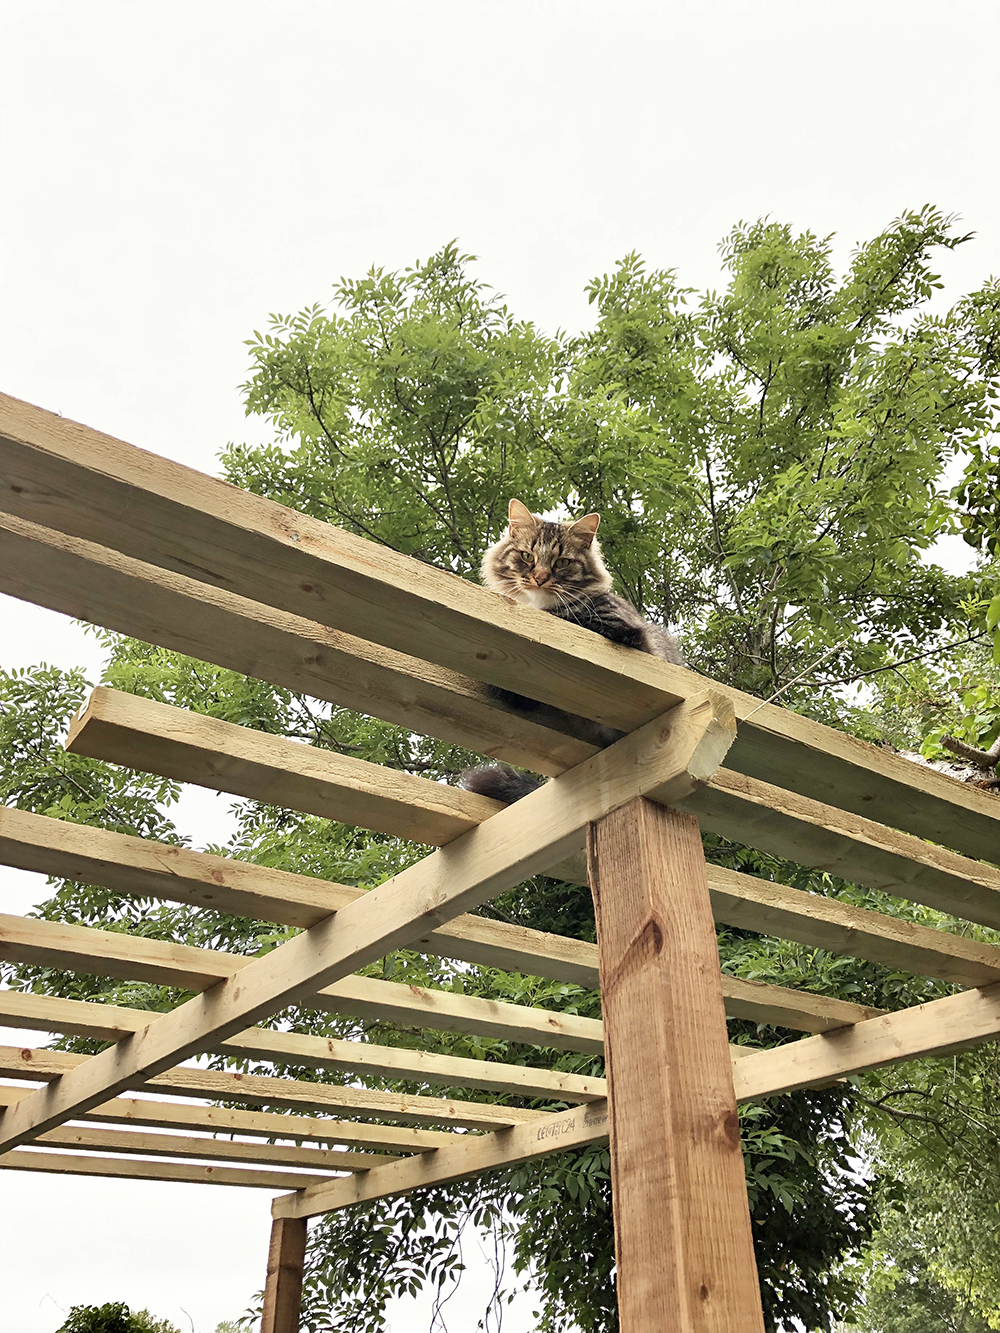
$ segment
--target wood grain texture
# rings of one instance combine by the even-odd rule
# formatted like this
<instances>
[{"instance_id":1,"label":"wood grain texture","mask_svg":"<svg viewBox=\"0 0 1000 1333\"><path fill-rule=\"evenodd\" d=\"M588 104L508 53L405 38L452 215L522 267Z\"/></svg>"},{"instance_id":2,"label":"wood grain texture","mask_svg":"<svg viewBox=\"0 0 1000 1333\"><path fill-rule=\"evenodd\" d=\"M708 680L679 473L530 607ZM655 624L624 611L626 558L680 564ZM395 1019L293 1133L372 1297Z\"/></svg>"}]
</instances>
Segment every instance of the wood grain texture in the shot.
<instances>
[{"instance_id":1,"label":"wood grain texture","mask_svg":"<svg viewBox=\"0 0 1000 1333\"><path fill-rule=\"evenodd\" d=\"M442 846L503 808L502 803L461 789L336 752L251 729L105 687L97 687L70 726L66 747L71 752L280 806L424 844Z\"/></svg>"},{"instance_id":2,"label":"wood grain texture","mask_svg":"<svg viewBox=\"0 0 1000 1333\"><path fill-rule=\"evenodd\" d=\"M549 1113L493 1103L420 1096L290 1078L225 1072L180 1065L149 1078L144 1085L151 1091L173 1096L221 1099L341 1115L382 1116L406 1123L447 1125L454 1128L485 1130L544 1119ZM98 1058L42 1048L0 1046L0 1077L48 1083L52 1087L86 1067L88 1061ZM15 1112L29 1099L25 1098L9 1104Z\"/></svg>"},{"instance_id":3,"label":"wood grain texture","mask_svg":"<svg viewBox=\"0 0 1000 1333\"><path fill-rule=\"evenodd\" d=\"M922 1056L938 1056L1000 1038L1000 984L993 984L874 1018L843 1031L805 1039L754 1054L734 1065L733 1072L739 1097L744 1100L781 1093L863 1070Z\"/></svg>"},{"instance_id":4,"label":"wood grain texture","mask_svg":"<svg viewBox=\"0 0 1000 1333\"><path fill-rule=\"evenodd\" d=\"M139 838L9 808L0 808L0 862L19 868L105 886L124 893L181 902L305 929L365 895L360 889L144 838ZM413 945L426 952L582 985L596 983L596 962L590 951L565 937L479 917L463 915L435 930L425 930Z\"/></svg>"},{"instance_id":5,"label":"wood grain texture","mask_svg":"<svg viewBox=\"0 0 1000 1333\"><path fill-rule=\"evenodd\" d=\"M549 773L579 761L587 750L557 761L545 746L560 748L560 723L534 716L535 731L491 705L473 681L488 681L629 731L707 684L693 673L627 649L528 607L514 606L474 585L6 395L0 401L0 505L6 512L0 555L4 590L118 629L171 647L270 680L269 671L298 678L277 681L347 705ZM991 797L793 713L726 689L742 726L728 763L733 769L988 860L997 854L1000 805ZM178 578L188 598L187 618L153 601ZM277 624L283 618L299 621L299 644L254 629L250 622ZM146 587L146 602L119 582L127 566ZM433 672L405 655L413 652L439 666ZM407 664L413 685L407 698Z\"/></svg>"},{"instance_id":6,"label":"wood grain texture","mask_svg":"<svg viewBox=\"0 0 1000 1333\"><path fill-rule=\"evenodd\" d=\"M307 999L311 1008L422 1027L475 1032L508 1040L595 1053L603 1051L603 1028L598 1020L404 985L354 975L320 990ZM235 975L250 965L252 958L79 926L0 914L0 958L198 990ZM825 1031L873 1016L878 1011L831 997L725 976L722 981L728 1014L807 1032ZM598 986L596 945L564 938L560 947L568 954L571 947L594 988Z\"/></svg>"},{"instance_id":7,"label":"wood grain texture","mask_svg":"<svg viewBox=\"0 0 1000 1333\"><path fill-rule=\"evenodd\" d=\"M738 1103L745 1102L824 1083L867 1069L912 1058L936 1057L1000 1038L1000 983L871 1019L848 1029L794 1041L766 1051L751 1051L733 1060L732 1074ZM271 1204L274 1215L313 1216L362 1201L402 1193L418 1187L462 1179L482 1171L570 1148L607 1142L608 1131L603 1104L595 1103L552 1116L542 1127L520 1126L471 1139L459 1139L416 1162L411 1157L341 1180L278 1198Z\"/></svg>"},{"instance_id":8,"label":"wood grain texture","mask_svg":"<svg viewBox=\"0 0 1000 1333\"><path fill-rule=\"evenodd\" d=\"M159 1102L150 1098L116 1098L81 1115L79 1119L124 1126L260 1136L270 1138L360 1147L369 1151L407 1154L429 1152L452 1144L456 1137L454 1133L431 1129L314 1117L303 1114L287 1114L205 1105L188 1105L178 1102ZM0 1084L0 1106L12 1105L30 1094L31 1088Z\"/></svg>"},{"instance_id":9,"label":"wood grain texture","mask_svg":"<svg viewBox=\"0 0 1000 1333\"><path fill-rule=\"evenodd\" d=\"M170 1161L135 1161L112 1157L90 1157L70 1152L42 1151L30 1149L10 1151L0 1155L0 1169L98 1177L258 1188L274 1190L293 1190L324 1183L334 1177L310 1174Z\"/></svg>"},{"instance_id":10,"label":"wood grain texture","mask_svg":"<svg viewBox=\"0 0 1000 1333\"><path fill-rule=\"evenodd\" d=\"M292 1167L321 1172L339 1172L366 1171L374 1166L384 1165L399 1159L379 1154L336 1151L295 1146L241 1142L237 1140L176 1134L159 1134L65 1125L39 1136L37 1146L73 1150L94 1149L106 1153L188 1159L211 1159L233 1164Z\"/></svg>"},{"instance_id":11,"label":"wood grain texture","mask_svg":"<svg viewBox=\"0 0 1000 1333\"><path fill-rule=\"evenodd\" d=\"M261 1333L299 1333L304 1266L307 1238L307 1222L303 1219L277 1218L272 1221L264 1296Z\"/></svg>"},{"instance_id":12,"label":"wood grain texture","mask_svg":"<svg viewBox=\"0 0 1000 1333\"><path fill-rule=\"evenodd\" d=\"M588 850L598 932L608 1081L619 1317L623 1333L647 1333L654 1329L683 1329L695 1333L764 1333L715 934L699 828L695 817L638 799L591 825Z\"/></svg>"},{"instance_id":13,"label":"wood grain texture","mask_svg":"<svg viewBox=\"0 0 1000 1333\"><path fill-rule=\"evenodd\" d=\"M729 769L720 769L707 788L678 804L696 813L704 829L796 862L994 928L1000 928L1000 869L864 817ZM980 802L987 799L1000 803L1000 798L954 783ZM988 855L1000 861L1000 841Z\"/></svg>"},{"instance_id":14,"label":"wood grain texture","mask_svg":"<svg viewBox=\"0 0 1000 1333\"><path fill-rule=\"evenodd\" d=\"M217 1044L217 1053L239 1060L261 1060L287 1065L343 1071L359 1077L367 1076L480 1090L555 1101L582 1102L601 1099L607 1094L603 1079L484 1059L470 1059L358 1040L346 1040L264 1028L251 1028ZM28 992L0 990L0 1024L112 1041L144 1028L158 1016L149 1011L71 1000Z\"/></svg>"},{"instance_id":15,"label":"wood grain texture","mask_svg":"<svg viewBox=\"0 0 1000 1333\"><path fill-rule=\"evenodd\" d=\"M149 565L105 547L0 513L0 591L8 594L313 697L543 773L560 773L595 752L595 746L566 732L574 724L542 707L527 717L489 695L487 688L471 679L181 575Z\"/></svg>"},{"instance_id":16,"label":"wood grain texture","mask_svg":"<svg viewBox=\"0 0 1000 1333\"><path fill-rule=\"evenodd\" d=\"M4 1111L0 1124L0 1148L11 1148L121 1092L166 1072L171 1066L354 971L531 876L538 868L576 850L587 824L648 791L667 801L687 794L715 772L733 738L731 713L709 696L680 703L665 718L656 719L405 870L360 899L267 954L254 959L248 967L172 1011Z\"/></svg>"}]
</instances>

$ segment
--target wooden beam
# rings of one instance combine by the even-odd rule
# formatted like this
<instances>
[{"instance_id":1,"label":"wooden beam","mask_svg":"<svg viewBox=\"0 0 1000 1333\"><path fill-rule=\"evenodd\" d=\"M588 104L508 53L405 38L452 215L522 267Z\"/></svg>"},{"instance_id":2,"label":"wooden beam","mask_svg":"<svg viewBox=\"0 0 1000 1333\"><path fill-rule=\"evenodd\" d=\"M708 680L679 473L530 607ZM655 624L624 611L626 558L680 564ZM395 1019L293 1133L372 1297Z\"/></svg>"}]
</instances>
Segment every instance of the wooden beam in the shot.
<instances>
[{"instance_id":1,"label":"wooden beam","mask_svg":"<svg viewBox=\"0 0 1000 1333\"><path fill-rule=\"evenodd\" d=\"M527 717L490 695L485 685L424 662L154 566L95 544L0 513L0 591L238 672L540 772L558 774L595 752L595 746L560 729L574 726L552 710L539 709Z\"/></svg>"},{"instance_id":2,"label":"wooden beam","mask_svg":"<svg viewBox=\"0 0 1000 1333\"><path fill-rule=\"evenodd\" d=\"M689 1329L699 1333L764 1332L713 921L700 833L694 816L637 800L591 824L589 858L599 945L609 1093L611 1157L619 1318L623 1333L644 1333L651 1329Z\"/></svg>"},{"instance_id":3,"label":"wooden beam","mask_svg":"<svg viewBox=\"0 0 1000 1333\"><path fill-rule=\"evenodd\" d=\"M214 1049L223 1056L345 1071L357 1075L468 1088L555 1101L584 1102L606 1097L604 1079L496 1061L464 1058L399 1047L385 1047L363 1041L337 1039L263 1028L251 1028L217 1044ZM158 1015L148 1011L70 1000L27 992L0 990L0 1023L112 1041L147 1027Z\"/></svg>"},{"instance_id":4,"label":"wooden beam","mask_svg":"<svg viewBox=\"0 0 1000 1333\"><path fill-rule=\"evenodd\" d=\"M1000 1039L1000 984L993 984L864 1021L848 1029L801 1039L768 1050L751 1052L732 1066L737 1101L741 1103L829 1082L864 1070L915 1058L940 1057L977 1044ZM314 1216L358 1202L405 1193L413 1189L445 1183L561 1150L607 1142L606 1104L594 1103L551 1116L542 1126L523 1125L472 1138L455 1136L454 1143L417 1159L409 1156L389 1165L276 1199L271 1207L275 1216Z\"/></svg>"},{"instance_id":5,"label":"wooden beam","mask_svg":"<svg viewBox=\"0 0 1000 1333\"><path fill-rule=\"evenodd\" d=\"M129 836L11 808L0 808L0 861L16 867L86 883L97 883L124 893L164 899L306 929L366 895L364 890L148 839ZM463 915L437 929L425 929L413 946L427 952L582 985L596 983L596 965L591 947L562 937L480 917Z\"/></svg>"},{"instance_id":6,"label":"wooden beam","mask_svg":"<svg viewBox=\"0 0 1000 1333\"><path fill-rule=\"evenodd\" d=\"M298 1333L300 1326L301 1299L307 1236L307 1223L305 1219L276 1218L272 1223L263 1306L261 1333Z\"/></svg>"},{"instance_id":7,"label":"wooden beam","mask_svg":"<svg viewBox=\"0 0 1000 1333\"><path fill-rule=\"evenodd\" d=\"M250 798L429 845L444 845L504 808L502 803L458 788L352 757L251 729L105 687L98 687L70 726L65 748L75 753Z\"/></svg>"},{"instance_id":8,"label":"wooden beam","mask_svg":"<svg viewBox=\"0 0 1000 1333\"><path fill-rule=\"evenodd\" d=\"M410 867L329 918L253 962L241 972L158 1019L145 1030L116 1044L5 1112L0 1120L0 1148L13 1147L110 1097L158 1075L185 1058L340 979L420 935L426 927L440 925L528 878L541 867L577 850L585 825L644 793L654 791L663 802L686 795L715 771L733 738L731 716L708 695L678 704L666 718L655 720Z\"/></svg>"},{"instance_id":9,"label":"wooden beam","mask_svg":"<svg viewBox=\"0 0 1000 1333\"><path fill-rule=\"evenodd\" d=\"M169 1161L124 1160L112 1157L90 1157L79 1154L28 1149L0 1154L0 1169L41 1172L65 1175L80 1175L110 1178L233 1186L278 1190L301 1189L307 1185L318 1186L336 1177L309 1174Z\"/></svg>"},{"instance_id":10,"label":"wooden beam","mask_svg":"<svg viewBox=\"0 0 1000 1333\"><path fill-rule=\"evenodd\" d=\"M433 1151L452 1144L456 1137L454 1133L424 1128L316 1118L300 1114L285 1114L206 1105L189 1105L177 1102L160 1102L145 1097L113 1099L78 1117L89 1122L190 1131L261 1136L272 1140L283 1139L360 1147L370 1151L407 1154ZM0 1084L0 1106L12 1105L31 1093L31 1088Z\"/></svg>"},{"instance_id":11,"label":"wooden beam","mask_svg":"<svg viewBox=\"0 0 1000 1333\"><path fill-rule=\"evenodd\" d=\"M407 1123L433 1123L480 1130L544 1119L548 1113L494 1103L405 1095L386 1091L288 1078L215 1071L183 1065L177 1066L147 1079L144 1085L148 1090L175 1096L232 1100L301 1109L319 1109L327 1113L392 1117ZM0 1046L0 1077L49 1082L54 1087L81 1071L96 1057L46 1049ZM13 1103L4 1116L21 1108L28 1098Z\"/></svg>"},{"instance_id":12,"label":"wooden beam","mask_svg":"<svg viewBox=\"0 0 1000 1333\"><path fill-rule=\"evenodd\" d=\"M557 772L551 753L541 763L524 757L534 741L543 748L566 723L553 720L516 739L481 692L469 691L470 676L629 731L707 684L692 672L625 649L530 607L514 606L459 578L7 396L0 399L0 498L10 545L0 539L0 572L6 591L186 652L270 680L298 657L318 688L301 683L289 685L341 703L409 726L547 772ZM727 689L741 726L730 767L980 857L990 858L996 846L1000 810L994 798L796 714ZM234 627L219 610L206 620L204 609L228 597L257 608L248 617L262 622L262 604L315 627L312 652L268 653L256 631L242 634L243 650L233 642ZM137 601L130 609L109 568L100 581L95 574L105 543L122 553L114 568L143 565L160 587L181 578L194 604L187 627ZM57 547L91 562L91 573L73 578L53 553ZM357 662L339 684L332 681L349 635ZM403 660L408 660L416 689L405 699ZM439 666L430 672L402 655L414 653ZM48 549L22 561L32 540ZM382 699L371 685L388 668Z\"/></svg>"},{"instance_id":13,"label":"wooden beam","mask_svg":"<svg viewBox=\"0 0 1000 1333\"><path fill-rule=\"evenodd\" d=\"M868 1020L850 1029L798 1041L756 1053L732 1067L738 1095L743 1101L793 1090L853 1073L913 1058L944 1055L1000 1037L1000 984L995 983Z\"/></svg>"},{"instance_id":14,"label":"wooden beam","mask_svg":"<svg viewBox=\"0 0 1000 1333\"><path fill-rule=\"evenodd\" d=\"M42 1135L35 1141L38 1146L71 1150L94 1149L107 1153L189 1159L212 1159L225 1162L269 1166L275 1165L327 1172L365 1171L375 1166L384 1165L399 1159L378 1154L335 1151L317 1148L242 1142L237 1140L175 1134L156 1134L64 1125Z\"/></svg>"},{"instance_id":15,"label":"wooden beam","mask_svg":"<svg viewBox=\"0 0 1000 1333\"><path fill-rule=\"evenodd\" d=\"M253 962L252 958L79 926L0 914L0 959L201 990L241 972ZM308 1007L415 1026L475 1032L504 1039L599 1053L603 1050L603 1029L598 1021L542 1010L353 976L326 987L307 999ZM831 997L725 976L722 981L729 1016L811 1032L824 1031L868 1018L878 1011ZM586 942L562 939L559 948L568 954L574 945L581 965L593 970L592 985L597 988L596 947Z\"/></svg>"},{"instance_id":16,"label":"wooden beam","mask_svg":"<svg viewBox=\"0 0 1000 1333\"><path fill-rule=\"evenodd\" d=\"M977 861L856 814L727 769L720 769L707 787L679 804L697 814L703 829L796 862L994 928L1000 928L1000 871L993 865ZM984 800L984 794L976 791L976 800ZM988 799L1000 804L1000 798L989 795Z\"/></svg>"},{"instance_id":17,"label":"wooden beam","mask_svg":"<svg viewBox=\"0 0 1000 1333\"><path fill-rule=\"evenodd\" d=\"M708 785L683 803L709 831L874 888L878 888L993 927L1000 927L1000 870L896 830L727 769L719 769ZM101 687L71 728L67 747L73 752L311 813L328 813L335 798L316 795L327 752ZM357 823L408 837L414 824L394 823L391 802L382 805L379 798L384 768L364 764L366 809ZM507 939L489 923L474 939L467 937L465 952L495 943L509 960L536 967L519 950L519 940ZM468 796L483 805L464 810L465 819L478 823L501 807L494 801ZM587 877L581 857L579 866L565 865L557 871L581 883ZM272 887L296 893L300 887L280 880ZM442 784L413 779L419 785L440 793ZM556 958L555 968L574 967L575 959ZM282 911L269 905L263 895L255 911ZM451 930L472 929L467 921L453 923ZM298 918L288 924L307 925L313 921ZM302 753L316 758L304 763ZM219 866L210 869L218 880Z\"/></svg>"},{"instance_id":18,"label":"wooden beam","mask_svg":"<svg viewBox=\"0 0 1000 1333\"><path fill-rule=\"evenodd\" d=\"M504 1167L556 1152L608 1141L608 1113L606 1101L552 1115L545 1123L543 1133L540 1126L521 1125L479 1136L454 1136L454 1142L437 1152L402 1158L394 1163L274 1200L271 1211L275 1217L311 1217L372 1199L404 1194L426 1186L469 1178L496 1167Z\"/></svg>"}]
</instances>

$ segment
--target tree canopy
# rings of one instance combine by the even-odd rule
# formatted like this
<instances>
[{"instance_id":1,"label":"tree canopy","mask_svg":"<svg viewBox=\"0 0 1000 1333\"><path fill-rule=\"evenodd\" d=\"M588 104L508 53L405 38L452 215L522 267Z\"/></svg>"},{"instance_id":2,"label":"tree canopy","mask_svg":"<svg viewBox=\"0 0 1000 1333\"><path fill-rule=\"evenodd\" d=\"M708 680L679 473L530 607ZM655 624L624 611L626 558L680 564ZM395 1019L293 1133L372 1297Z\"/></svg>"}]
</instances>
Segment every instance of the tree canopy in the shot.
<instances>
[{"instance_id":1,"label":"tree canopy","mask_svg":"<svg viewBox=\"0 0 1000 1333\"><path fill-rule=\"evenodd\" d=\"M699 295L631 254L587 287L596 318L582 334L548 334L514 315L453 244L400 274L379 270L335 284L331 303L277 318L251 339L246 409L273 424L273 444L228 446L221 458L227 480L471 579L485 547L500 534L510 496L555 516L599 509L604 552L620 590L655 621L675 627L694 668L863 736L935 752L946 724L988 742L998 677L980 648L990 596L990 565L964 577L934 563L934 541L962 526L978 541L987 506L975 486L991 464L1000 337L1000 291L991 282L941 313L934 256L969 240L930 207L903 215L836 269L834 242L769 221L737 226L721 245L724 286ZM895 1072L835 1089L772 1099L743 1111L749 1196L770 1328L820 1330L876 1304L890 1268L915 1272L948 1302L974 1262L959 1236L940 1240L901 1138ZM306 1328L379 1333L387 1299L426 1286L443 1300L461 1267L461 1237L475 1227L497 1245L497 1297L527 1277L537 1290L539 1333L610 1333L616 1326L607 1154L590 1148L447 1188L330 1215L314 1228L309 1260ZM87 689L79 671L45 667L0 677L0 725L10 760L0 777L6 802L64 818L165 839L181 838L169 816L176 786L64 753L59 737ZM106 683L211 715L448 781L473 757L445 744L118 635L106 634ZM418 853L394 839L244 800L227 854L370 888ZM720 932L722 966L736 974L896 1008L948 992L946 985L739 930ZM91 886L60 882L39 910L46 916L252 953L273 947L291 932L203 910L164 906ZM400 951L368 970L377 975L596 1016L599 997L580 988ZM296 1009L300 1029L531 1064L551 1064L553 1053L462 1033L424 1033ZM722 864L923 922L949 924L939 913L710 837L705 853ZM536 928L593 939L593 913L586 889L539 877L482 910ZM7 971L12 984L160 1010L182 997L162 988L21 966ZM962 1160L942 1084L934 1108L956 1196L966 1196L981 1156ZM978 1248L973 1300L996 1315L1000 1265ZM734 1021L732 1039L767 1046L790 1035ZM555 1062L570 1071L601 1073L596 1058L567 1052ZM917 1258L892 1240L922 1217ZM961 1077L987 1085L976 1055ZM297 1068L297 1076L336 1081L347 1076ZM933 1085L942 1066L905 1076ZM992 1126L974 1151L996 1153ZM922 702L932 676L942 708ZM967 460L964 490L948 479Z\"/></svg>"}]
</instances>

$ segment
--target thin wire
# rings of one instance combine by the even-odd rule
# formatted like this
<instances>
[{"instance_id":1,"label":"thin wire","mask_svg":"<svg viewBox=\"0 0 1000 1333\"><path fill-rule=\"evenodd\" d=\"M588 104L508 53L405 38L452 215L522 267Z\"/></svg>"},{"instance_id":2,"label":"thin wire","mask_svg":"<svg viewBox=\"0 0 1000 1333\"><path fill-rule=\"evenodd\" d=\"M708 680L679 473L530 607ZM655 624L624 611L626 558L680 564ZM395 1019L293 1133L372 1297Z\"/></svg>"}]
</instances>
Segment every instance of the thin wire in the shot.
<instances>
[{"instance_id":1,"label":"thin wire","mask_svg":"<svg viewBox=\"0 0 1000 1333\"><path fill-rule=\"evenodd\" d=\"M805 668L802 672L772 694L742 719L745 722L763 708L772 702L798 682L810 674L820 665L835 653L854 636L853 632L839 641L830 649Z\"/></svg>"}]
</instances>

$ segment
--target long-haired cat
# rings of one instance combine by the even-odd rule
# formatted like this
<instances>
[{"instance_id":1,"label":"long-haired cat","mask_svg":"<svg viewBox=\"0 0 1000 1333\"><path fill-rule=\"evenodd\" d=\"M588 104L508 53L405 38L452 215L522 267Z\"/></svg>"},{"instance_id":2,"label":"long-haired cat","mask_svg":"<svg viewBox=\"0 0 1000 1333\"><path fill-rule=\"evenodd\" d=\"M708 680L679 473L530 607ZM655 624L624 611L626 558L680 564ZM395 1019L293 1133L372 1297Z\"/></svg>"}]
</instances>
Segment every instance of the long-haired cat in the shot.
<instances>
[{"instance_id":1,"label":"long-haired cat","mask_svg":"<svg viewBox=\"0 0 1000 1333\"><path fill-rule=\"evenodd\" d=\"M680 665L684 662L674 638L662 629L649 623L629 602L612 591L613 581L603 561L597 535L601 515L592 512L570 523L550 522L533 515L521 501L510 500L508 530L484 555L481 571L484 586L517 602L532 606L593 631L614 642ZM464 788L505 801L513 801L537 788L538 781L504 764L469 770L459 779ZM621 733L594 723L585 738L603 746L618 738ZM494 687L495 696L526 711L538 708L536 702Z\"/></svg>"}]
</instances>

